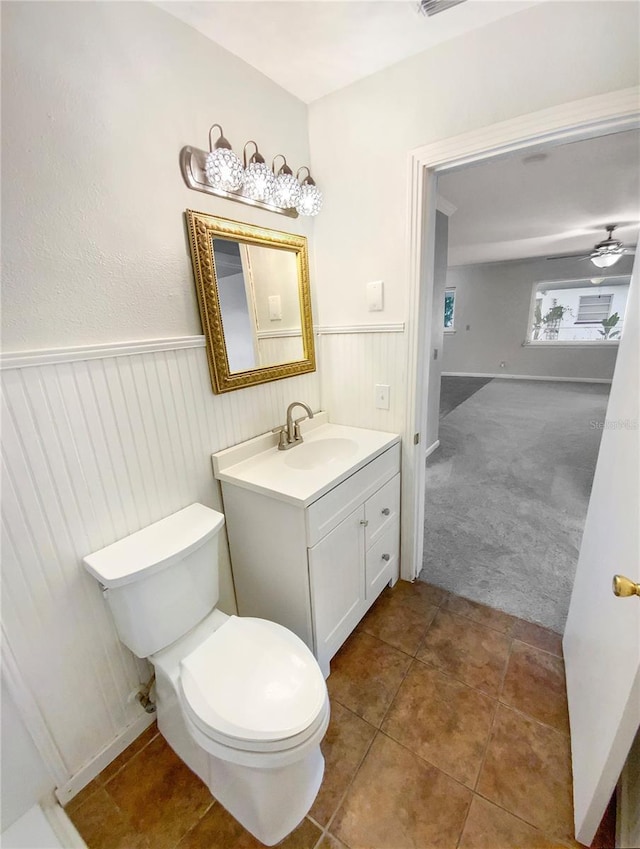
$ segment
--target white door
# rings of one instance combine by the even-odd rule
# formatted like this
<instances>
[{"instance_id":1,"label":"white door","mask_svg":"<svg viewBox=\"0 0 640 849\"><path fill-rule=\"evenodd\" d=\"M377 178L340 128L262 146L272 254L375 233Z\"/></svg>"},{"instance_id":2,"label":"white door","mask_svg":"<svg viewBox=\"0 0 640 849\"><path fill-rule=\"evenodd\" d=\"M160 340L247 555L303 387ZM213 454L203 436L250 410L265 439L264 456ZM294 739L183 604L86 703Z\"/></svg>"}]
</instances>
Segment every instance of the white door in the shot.
<instances>
[{"instance_id":1,"label":"white door","mask_svg":"<svg viewBox=\"0 0 640 849\"><path fill-rule=\"evenodd\" d=\"M616 598L612 591L612 578L617 572L640 583L640 488L639 411L640 287L638 278L640 262L636 259L624 326L624 337L620 344L579 558L564 639L564 646L571 731L576 839L589 846L622 770L640 720L640 596Z\"/></svg>"}]
</instances>

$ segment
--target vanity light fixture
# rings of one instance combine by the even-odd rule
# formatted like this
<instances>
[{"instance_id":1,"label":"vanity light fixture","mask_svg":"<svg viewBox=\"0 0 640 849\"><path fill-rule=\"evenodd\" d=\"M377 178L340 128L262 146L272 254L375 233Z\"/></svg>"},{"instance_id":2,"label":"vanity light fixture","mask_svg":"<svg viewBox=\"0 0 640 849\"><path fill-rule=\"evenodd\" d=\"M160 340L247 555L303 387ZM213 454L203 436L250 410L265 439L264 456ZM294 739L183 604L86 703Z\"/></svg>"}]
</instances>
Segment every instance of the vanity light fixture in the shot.
<instances>
[{"instance_id":1,"label":"vanity light fixture","mask_svg":"<svg viewBox=\"0 0 640 849\"><path fill-rule=\"evenodd\" d=\"M216 123L211 126L209 133L209 152L190 146L183 147L180 153L180 165L183 178L188 187L197 191L247 204L293 218L299 215L314 216L320 211L323 198L306 166L299 168L295 177L283 153L274 157L271 169L267 166L256 142L251 140L245 144L243 152L244 164L234 152L224 134L221 125ZM247 147L253 144L254 152L248 158ZM280 158L284 161L276 173L276 161ZM221 133L214 143L214 129ZM306 177L300 180L300 173L306 171Z\"/></svg>"},{"instance_id":2,"label":"vanity light fixture","mask_svg":"<svg viewBox=\"0 0 640 849\"><path fill-rule=\"evenodd\" d=\"M272 171L276 174L275 163L278 158L283 158L283 163L278 172L275 180L274 201L277 205L283 208L295 208L301 197L301 187L287 163L283 154L277 154L272 163Z\"/></svg>"},{"instance_id":3,"label":"vanity light fixture","mask_svg":"<svg viewBox=\"0 0 640 849\"><path fill-rule=\"evenodd\" d=\"M222 128L219 124L213 124L209 132L209 147L210 151L205 161L205 171L208 182L214 187L228 192L237 190L242 186L244 179L244 168L239 158L233 151L229 142L224 136ZM212 138L213 131L217 128L221 133L214 146Z\"/></svg>"},{"instance_id":4,"label":"vanity light fixture","mask_svg":"<svg viewBox=\"0 0 640 849\"><path fill-rule=\"evenodd\" d=\"M321 208L323 199L322 193L318 190L307 166L302 166L298 171L296 176L299 180L300 171L307 170L307 177L301 182L301 195L296 207L297 211L302 215L307 216L313 216L317 215Z\"/></svg>"},{"instance_id":5,"label":"vanity light fixture","mask_svg":"<svg viewBox=\"0 0 640 849\"><path fill-rule=\"evenodd\" d=\"M277 180L274 173L266 164L264 158L260 153L256 141L250 140L245 145L243 153L245 171L242 192L243 196L256 201L271 202ZM247 165L247 149L248 145L254 145L255 149Z\"/></svg>"}]
</instances>

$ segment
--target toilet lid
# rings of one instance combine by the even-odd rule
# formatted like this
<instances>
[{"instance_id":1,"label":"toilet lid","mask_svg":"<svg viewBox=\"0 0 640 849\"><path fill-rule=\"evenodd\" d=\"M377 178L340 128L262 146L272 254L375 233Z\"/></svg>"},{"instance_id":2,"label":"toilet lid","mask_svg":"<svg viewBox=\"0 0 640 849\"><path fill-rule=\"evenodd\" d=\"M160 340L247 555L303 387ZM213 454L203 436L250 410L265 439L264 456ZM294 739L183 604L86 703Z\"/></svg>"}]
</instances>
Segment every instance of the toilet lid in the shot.
<instances>
[{"instance_id":1,"label":"toilet lid","mask_svg":"<svg viewBox=\"0 0 640 849\"><path fill-rule=\"evenodd\" d=\"M191 712L197 720L214 734L241 741L272 741L286 739L302 732L316 720L326 700L326 684L317 662L305 644L288 629L266 620L231 616L221 627L181 661L181 688Z\"/></svg>"}]
</instances>

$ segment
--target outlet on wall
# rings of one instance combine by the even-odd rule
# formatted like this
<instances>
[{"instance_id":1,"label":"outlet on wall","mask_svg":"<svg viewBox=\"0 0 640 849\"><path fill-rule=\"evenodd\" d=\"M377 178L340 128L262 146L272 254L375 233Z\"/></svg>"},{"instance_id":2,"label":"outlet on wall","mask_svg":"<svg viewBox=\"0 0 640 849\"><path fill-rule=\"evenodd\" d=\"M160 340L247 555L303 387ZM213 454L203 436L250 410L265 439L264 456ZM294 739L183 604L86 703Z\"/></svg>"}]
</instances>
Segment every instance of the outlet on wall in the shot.
<instances>
[{"instance_id":1,"label":"outlet on wall","mask_svg":"<svg viewBox=\"0 0 640 849\"><path fill-rule=\"evenodd\" d=\"M500 361L500 368L505 368L506 366L506 362L504 361Z\"/></svg>"}]
</instances>

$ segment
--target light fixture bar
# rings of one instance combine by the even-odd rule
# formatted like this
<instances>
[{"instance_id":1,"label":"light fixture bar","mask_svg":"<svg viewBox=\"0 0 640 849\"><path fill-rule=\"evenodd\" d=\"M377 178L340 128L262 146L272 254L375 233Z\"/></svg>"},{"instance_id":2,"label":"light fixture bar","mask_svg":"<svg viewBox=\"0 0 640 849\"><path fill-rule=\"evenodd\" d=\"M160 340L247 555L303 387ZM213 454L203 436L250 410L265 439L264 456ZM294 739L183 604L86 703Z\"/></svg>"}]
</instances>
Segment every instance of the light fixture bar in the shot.
<instances>
[{"instance_id":1,"label":"light fixture bar","mask_svg":"<svg viewBox=\"0 0 640 849\"><path fill-rule=\"evenodd\" d=\"M285 209L269 203L251 199L242 195L240 190L231 192L216 188L207 181L205 174L205 164L209 152L188 146L184 146L180 154L180 167L184 181L189 188L211 195L227 199L280 214L292 218L298 218L298 213L295 208Z\"/></svg>"}]
</instances>

